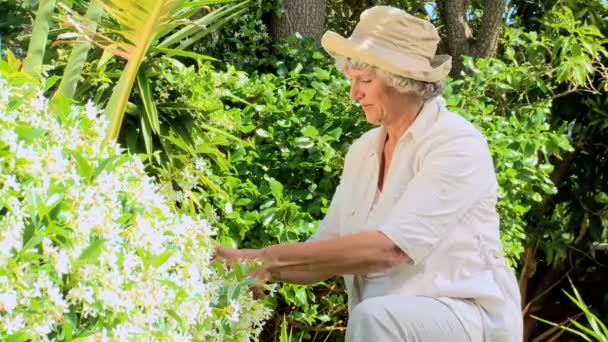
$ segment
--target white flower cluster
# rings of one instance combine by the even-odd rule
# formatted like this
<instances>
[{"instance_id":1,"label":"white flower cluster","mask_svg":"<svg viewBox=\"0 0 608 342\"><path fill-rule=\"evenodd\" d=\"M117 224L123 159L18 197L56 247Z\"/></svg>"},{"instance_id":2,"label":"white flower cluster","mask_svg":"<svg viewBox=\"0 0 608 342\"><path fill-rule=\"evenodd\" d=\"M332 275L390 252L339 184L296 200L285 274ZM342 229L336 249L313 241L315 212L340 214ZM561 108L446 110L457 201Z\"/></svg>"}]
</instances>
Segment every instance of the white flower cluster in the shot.
<instances>
[{"instance_id":1,"label":"white flower cluster","mask_svg":"<svg viewBox=\"0 0 608 342\"><path fill-rule=\"evenodd\" d=\"M104 134L106 125L91 102L83 108L69 105L65 100L46 100L36 85L8 77L0 64L0 340L62 340L70 336L93 341L136 341L247 340L256 337L269 311L260 303L253 300L243 280L210 262L212 229L205 219L180 213L160 195L156 184L144 171L142 163L137 157L123 154L117 144L106 142Z\"/></svg>"}]
</instances>

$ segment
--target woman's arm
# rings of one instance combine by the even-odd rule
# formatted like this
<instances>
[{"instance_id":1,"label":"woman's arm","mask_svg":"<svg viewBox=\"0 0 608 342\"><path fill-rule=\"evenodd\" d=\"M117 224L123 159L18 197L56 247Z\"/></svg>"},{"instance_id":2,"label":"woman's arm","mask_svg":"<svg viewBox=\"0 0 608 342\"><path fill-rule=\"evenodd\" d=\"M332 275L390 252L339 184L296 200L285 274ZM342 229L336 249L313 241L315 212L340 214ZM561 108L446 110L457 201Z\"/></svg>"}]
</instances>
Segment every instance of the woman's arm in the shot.
<instances>
[{"instance_id":1,"label":"woman's arm","mask_svg":"<svg viewBox=\"0 0 608 342\"><path fill-rule=\"evenodd\" d=\"M273 245L260 250L248 249L238 250L219 246L216 251L218 256L226 260L230 263L247 259L262 259L264 271L270 274L270 278L283 281L304 284L325 280L333 275L352 274L363 274L383 271L405 262L411 262L410 258L380 231L368 231L348 235L339 238L297 243Z\"/></svg>"},{"instance_id":2,"label":"woman's arm","mask_svg":"<svg viewBox=\"0 0 608 342\"><path fill-rule=\"evenodd\" d=\"M315 283L326 280L334 276L334 274L308 271L276 271L271 274L264 266L261 270L254 272L253 277L265 278L263 280L269 279L276 281L286 282L295 284L306 285ZM236 262L241 262L247 260L262 259L263 249L236 249L217 245L216 250L215 257L219 257L229 264Z\"/></svg>"},{"instance_id":3,"label":"woman's arm","mask_svg":"<svg viewBox=\"0 0 608 342\"><path fill-rule=\"evenodd\" d=\"M326 273L315 272L301 271L279 271L271 274L273 281L278 281L302 285L307 285L317 283L328 279L333 277L334 275Z\"/></svg>"},{"instance_id":4,"label":"woman's arm","mask_svg":"<svg viewBox=\"0 0 608 342\"><path fill-rule=\"evenodd\" d=\"M347 235L339 238L290 244L280 244L267 247L261 250L261 258L264 262L265 268L272 274L289 271L310 272L321 274L363 274L383 271L405 262L411 262L410 258L385 235L378 231L368 231Z\"/></svg>"}]
</instances>

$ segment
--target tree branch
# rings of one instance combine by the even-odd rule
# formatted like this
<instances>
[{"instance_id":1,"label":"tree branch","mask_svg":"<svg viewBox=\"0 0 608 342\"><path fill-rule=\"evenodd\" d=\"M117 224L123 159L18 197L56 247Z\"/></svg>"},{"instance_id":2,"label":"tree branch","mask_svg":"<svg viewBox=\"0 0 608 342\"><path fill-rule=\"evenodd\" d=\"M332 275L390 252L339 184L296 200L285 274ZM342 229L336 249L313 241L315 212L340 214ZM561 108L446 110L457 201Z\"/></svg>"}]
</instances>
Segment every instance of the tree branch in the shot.
<instances>
[{"instance_id":1,"label":"tree branch","mask_svg":"<svg viewBox=\"0 0 608 342\"><path fill-rule=\"evenodd\" d=\"M538 246L538 240L535 239L533 243L529 246L525 248L522 268L520 273L519 284L520 291L522 303L521 303L523 307L528 301L527 299L528 293L528 289L529 281L536 272L536 257Z\"/></svg>"},{"instance_id":2,"label":"tree branch","mask_svg":"<svg viewBox=\"0 0 608 342\"><path fill-rule=\"evenodd\" d=\"M471 51L474 56L481 57L491 56L495 54L498 44L498 39L501 27L503 23L502 20L503 13L506 5L506 0L485 0L484 4L482 20L477 34L477 38Z\"/></svg>"},{"instance_id":3,"label":"tree branch","mask_svg":"<svg viewBox=\"0 0 608 342\"><path fill-rule=\"evenodd\" d=\"M462 70L462 55L471 55L471 45L473 38L473 34L466 17L468 5L468 0L442 0L437 2L441 17L445 25L448 43L448 49L453 58L452 76L459 77Z\"/></svg>"}]
</instances>

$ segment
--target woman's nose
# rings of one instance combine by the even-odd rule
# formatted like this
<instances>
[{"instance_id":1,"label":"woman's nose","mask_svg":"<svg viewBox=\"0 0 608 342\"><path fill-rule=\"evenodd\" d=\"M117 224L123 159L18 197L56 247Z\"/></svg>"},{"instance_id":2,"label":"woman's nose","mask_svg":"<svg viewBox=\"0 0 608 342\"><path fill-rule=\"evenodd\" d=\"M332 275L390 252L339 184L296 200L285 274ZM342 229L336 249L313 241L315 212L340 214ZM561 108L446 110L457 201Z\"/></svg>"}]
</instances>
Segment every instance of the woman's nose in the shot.
<instances>
[{"instance_id":1,"label":"woman's nose","mask_svg":"<svg viewBox=\"0 0 608 342\"><path fill-rule=\"evenodd\" d=\"M362 93L358 85L355 82L351 83L350 94L351 101L352 100L359 101L362 97Z\"/></svg>"}]
</instances>

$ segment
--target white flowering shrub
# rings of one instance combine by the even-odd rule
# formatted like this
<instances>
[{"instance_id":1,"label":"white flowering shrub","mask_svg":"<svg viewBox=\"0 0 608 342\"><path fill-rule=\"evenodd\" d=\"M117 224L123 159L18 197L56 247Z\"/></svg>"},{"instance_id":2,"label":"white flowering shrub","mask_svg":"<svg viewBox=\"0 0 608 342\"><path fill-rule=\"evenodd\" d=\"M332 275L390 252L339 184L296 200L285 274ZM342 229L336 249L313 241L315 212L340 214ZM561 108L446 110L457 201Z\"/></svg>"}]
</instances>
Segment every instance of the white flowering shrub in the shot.
<instances>
[{"instance_id":1,"label":"white flowering shrub","mask_svg":"<svg viewBox=\"0 0 608 342\"><path fill-rule=\"evenodd\" d=\"M104 141L105 123L90 103L84 108L72 105L65 99L47 100L34 82L15 72L7 63L0 61L0 341L58 340L97 341L238 341L255 339L269 311L263 304L252 299L242 268L227 272L220 263L210 261L213 247L210 237L213 233L205 219L180 212L158 193L157 185L143 170L142 162L136 157L122 153L117 144Z\"/></svg>"}]
</instances>

